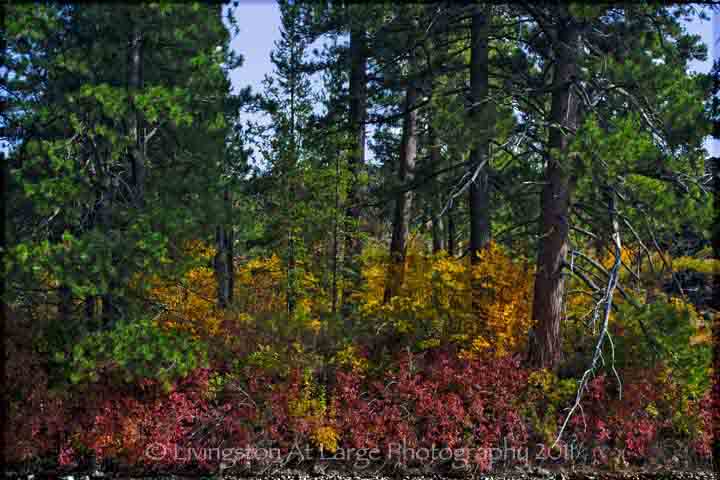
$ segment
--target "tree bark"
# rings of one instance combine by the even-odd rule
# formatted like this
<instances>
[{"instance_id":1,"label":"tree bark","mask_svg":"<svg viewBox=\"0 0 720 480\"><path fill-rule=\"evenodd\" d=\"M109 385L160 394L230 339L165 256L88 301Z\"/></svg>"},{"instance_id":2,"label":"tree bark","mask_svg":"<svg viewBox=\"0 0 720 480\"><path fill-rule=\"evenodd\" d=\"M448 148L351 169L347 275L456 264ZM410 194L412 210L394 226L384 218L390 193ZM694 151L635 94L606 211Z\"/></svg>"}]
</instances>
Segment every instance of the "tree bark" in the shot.
<instances>
[{"instance_id":1,"label":"tree bark","mask_svg":"<svg viewBox=\"0 0 720 480\"><path fill-rule=\"evenodd\" d=\"M349 120L352 150L349 156L348 165L350 176L350 181L347 199L347 215L349 226L347 230L345 255L346 263L350 268L355 268L357 258L361 252L362 246L359 236L359 226L361 215L360 207L362 192L360 176L365 166L365 128L367 101L367 80L366 76L367 58L367 49L364 29L358 26L353 26L350 33L350 55L351 59L349 93Z\"/></svg>"},{"instance_id":2,"label":"tree bark","mask_svg":"<svg viewBox=\"0 0 720 480\"><path fill-rule=\"evenodd\" d=\"M569 212L574 181L570 173L571 167L568 155L568 147L578 123L578 106L579 100L572 90L572 84L577 74L578 30L564 6L560 6L561 20L555 27L555 39L554 43L555 61L550 118L549 142L546 162L545 181L541 198L540 241L534 290L533 317L535 324L530 334L529 345L529 363L535 367L555 370L561 359L560 328L565 284L562 269L566 258L568 246Z\"/></svg>"},{"instance_id":3,"label":"tree bark","mask_svg":"<svg viewBox=\"0 0 720 480\"><path fill-rule=\"evenodd\" d=\"M447 251L449 256L454 257L457 251L456 242L456 232L454 215L454 211L455 207L453 205L448 208L447 215Z\"/></svg>"},{"instance_id":4,"label":"tree bark","mask_svg":"<svg viewBox=\"0 0 720 480\"><path fill-rule=\"evenodd\" d=\"M492 114L489 101L488 46L489 14L485 13L489 7L477 7L471 21L471 62L470 66L471 86L471 98L470 119L476 139L471 150L470 167L474 171L479 170L469 189L470 234L469 253L472 263L477 264L479 260L478 253L489 244L491 234L489 200L488 166L489 144L492 133Z\"/></svg>"},{"instance_id":5,"label":"tree bark","mask_svg":"<svg viewBox=\"0 0 720 480\"><path fill-rule=\"evenodd\" d=\"M227 308L230 304L232 299L234 279L233 256L232 211L232 202L229 187L225 186L223 194L224 217L223 222L216 226L216 254L214 260L214 266L217 285L217 300L219 308Z\"/></svg>"},{"instance_id":6,"label":"tree bark","mask_svg":"<svg viewBox=\"0 0 720 480\"><path fill-rule=\"evenodd\" d=\"M455 212L456 208L454 199L451 199L447 209L446 215L447 219L446 223L447 225L447 239L446 243L448 255L449 256L454 258L457 252L456 235ZM449 165L450 167L455 163L456 157L452 154L448 155Z\"/></svg>"},{"instance_id":7,"label":"tree bark","mask_svg":"<svg viewBox=\"0 0 720 480\"><path fill-rule=\"evenodd\" d=\"M417 111L414 107L417 101L417 89L414 80L410 79L406 88L405 109L403 119L403 128L400 152L398 177L401 191L396 194L392 235L390 249L390 263L388 280L385 287L384 301L387 302L396 295L404 280L406 251L413 197L413 192L405 187L414 181L414 174L417 151ZM410 74L414 74L414 54L411 50L410 57Z\"/></svg>"},{"instance_id":8,"label":"tree bark","mask_svg":"<svg viewBox=\"0 0 720 480\"><path fill-rule=\"evenodd\" d=\"M216 228L216 252L214 260L215 274L217 282L217 299L219 308L227 308L230 302L231 292L230 286L232 273L230 266L230 260L229 253L230 247L229 243L230 237L227 227L224 225L218 225Z\"/></svg>"},{"instance_id":9,"label":"tree bark","mask_svg":"<svg viewBox=\"0 0 720 480\"><path fill-rule=\"evenodd\" d=\"M491 6L484 5L476 7L471 19L471 42L470 81L471 95L470 122L475 139L470 154L471 183L468 194L470 227L469 255L472 266L480 264L480 252L488 246L491 238L489 194L489 145L493 128L493 117L489 99L488 38ZM471 286L471 307L478 317L479 333L488 340L486 308L484 308L486 292L479 279L473 278Z\"/></svg>"}]
</instances>

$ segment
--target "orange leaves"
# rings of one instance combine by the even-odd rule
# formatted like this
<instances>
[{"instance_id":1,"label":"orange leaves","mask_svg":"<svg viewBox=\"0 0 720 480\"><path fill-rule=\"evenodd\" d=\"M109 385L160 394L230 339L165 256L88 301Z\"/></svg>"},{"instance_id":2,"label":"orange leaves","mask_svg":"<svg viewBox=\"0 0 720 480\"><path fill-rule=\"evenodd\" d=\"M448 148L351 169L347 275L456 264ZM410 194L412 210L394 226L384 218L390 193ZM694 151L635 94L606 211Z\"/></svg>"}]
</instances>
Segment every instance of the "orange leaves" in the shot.
<instances>
[{"instance_id":1,"label":"orange leaves","mask_svg":"<svg viewBox=\"0 0 720 480\"><path fill-rule=\"evenodd\" d=\"M158 318L158 322L168 328L189 332L194 336L206 338L219 335L226 313L217 307L217 286L214 273L209 267L197 267L187 272L183 279L178 282L165 282L152 279L150 292L154 300L165 306Z\"/></svg>"},{"instance_id":2,"label":"orange leaves","mask_svg":"<svg viewBox=\"0 0 720 480\"><path fill-rule=\"evenodd\" d=\"M408 253L403 284L389 303L382 302L387 278L387 251L381 246L370 246L363 254L363 288L354 290L353 297L345 300L356 304L359 318L373 328L391 326L419 348L451 342L458 343L465 348L465 356L471 356L491 348L497 355L506 355L523 347L531 321L532 273L527 266L511 259L498 244L492 243L480 255L482 261L471 267L468 259L458 259L443 253L429 256L414 244ZM216 279L212 268L199 266L187 272L182 280L173 284L152 279L152 296L165 307L158 320L168 328L184 330L201 337L226 336L231 322L236 331L257 326L257 322L286 314L287 268L277 254L270 257L244 261L235 272L234 302L230 309L217 309ZM281 322L284 333L294 336L302 331L317 336L323 328L323 319L328 310L328 296L318 279L299 261L296 266L296 310L291 322ZM214 249L196 242L190 246L191 253L202 259L212 259Z\"/></svg>"},{"instance_id":3,"label":"orange leaves","mask_svg":"<svg viewBox=\"0 0 720 480\"><path fill-rule=\"evenodd\" d=\"M522 265L515 263L496 243L491 242L487 248L480 252L481 261L473 268L472 279L480 283L480 314L485 322L485 330L490 338L484 339L495 348L497 354L501 356L520 349L526 340L526 336L531 324L532 273Z\"/></svg>"}]
</instances>

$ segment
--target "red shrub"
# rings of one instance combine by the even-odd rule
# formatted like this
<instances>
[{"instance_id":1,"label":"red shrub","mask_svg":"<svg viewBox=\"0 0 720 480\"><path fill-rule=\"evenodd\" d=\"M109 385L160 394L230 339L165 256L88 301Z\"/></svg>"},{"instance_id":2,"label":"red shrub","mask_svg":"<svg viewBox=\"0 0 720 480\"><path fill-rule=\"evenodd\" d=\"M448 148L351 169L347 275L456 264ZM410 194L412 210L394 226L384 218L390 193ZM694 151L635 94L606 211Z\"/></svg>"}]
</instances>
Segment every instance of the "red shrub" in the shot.
<instances>
[{"instance_id":1,"label":"red shrub","mask_svg":"<svg viewBox=\"0 0 720 480\"><path fill-rule=\"evenodd\" d=\"M526 383L526 373L515 359L462 360L441 351L429 353L427 359L405 355L400 358L395 372L388 373L382 381L368 382L355 372L339 372L332 404L338 416L337 424L348 447L379 448L389 455L392 444L408 447L488 449L502 444L511 447L523 446L526 439L525 427L517 412L517 401ZM479 455L469 460L479 464L482 469L489 469L490 462L487 456Z\"/></svg>"}]
</instances>

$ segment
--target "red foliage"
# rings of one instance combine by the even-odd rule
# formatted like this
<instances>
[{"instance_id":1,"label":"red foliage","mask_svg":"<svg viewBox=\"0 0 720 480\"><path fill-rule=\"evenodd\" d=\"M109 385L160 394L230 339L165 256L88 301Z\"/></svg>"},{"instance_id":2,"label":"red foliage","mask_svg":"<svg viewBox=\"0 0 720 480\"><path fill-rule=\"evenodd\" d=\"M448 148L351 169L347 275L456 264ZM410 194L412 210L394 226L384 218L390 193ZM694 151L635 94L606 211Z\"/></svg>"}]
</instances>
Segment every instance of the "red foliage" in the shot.
<instances>
[{"instance_id":1,"label":"red foliage","mask_svg":"<svg viewBox=\"0 0 720 480\"><path fill-rule=\"evenodd\" d=\"M662 431L669 431L673 428L671 415L681 403L681 393L670 380L659 375L660 370L645 371L629 370L623 373L622 397L620 395L616 379L603 375L597 377L590 382L583 403L583 412L575 416L570 423L571 431L581 440L596 446L607 445L623 449L627 455L627 459L640 461L648 455L650 447L657 442ZM710 402L703 401L691 406L690 412L695 411L706 424L701 437L693 442L697 452L702 456L707 457L710 451L703 445L709 445L707 435L711 432L709 428L709 408L703 409Z\"/></svg>"},{"instance_id":2,"label":"red foliage","mask_svg":"<svg viewBox=\"0 0 720 480\"><path fill-rule=\"evenodd\" d=\"M153 379L125 385L112 384L109 376L99 383L63 392L50 389L45 366L32 351L10 346L8 394L11 408L10 422L5 427L8 460L17 461L54 455L60 465L71 465L89 453L103 459L113 459L147 468L192 465L213 471L222 459L199 453L223 445L238 449L262 445L288 450L295 443L309 445L318 426L330 426L338 435L341 446L353 448L377 448L394 461L409 460L396 457L400 448L450 448L472 452L464 459L487 471L493 466L487 452L492 448L524 448L534 440L519 407L525 396L528 373L514 357L465 360L444 351L429 351L421 355L404 354L379 377L372 378L359 371L338 370L328 396L328 408L320 415L310 410L298 412L298 404L307 401L303 374L297 369L284 378L249 369L216 396L209 395L210 369L198 369L166 391ZM654 372L626 371L623 375L623 395L620 399L614 377L599 376L591 381L583 401L582 414L575 415L566 434L575 436L589 447L599 446L626 450L628 460L641 462L660 435L671 427L671 416L659 412L672 411L675 392ZM691 443L698 455L709 458L714 411L709 394L691 405L691 413L698 418L702 427Z\"/></svg>"},{"instance_id":3,"label":"red foliage","mask_svg":"<svg viewBox=\"0 0 720 480\"><path fill-rule=\"evenodd\" d=\"M367 381L355 372L338 372L333 405L338 415L337 423L348 446L358 448L379 448L390 455L391 445L403 445L408 448L443 448L490 449L507 440L506 447L524 446L527 436L524 424L517 412L517 401L526 383L527 372L521 369L516 359L508 358L485 360L462 360L443 352L433 352L425 359L404 355L399 361L397 371L388 373L381 381ZM483 454L471 460L484 469L489 469L490 460Z\"/></svg>"},{"instance_id":4,"label":"red foliage","mask_svg":"<svg viewBox=\"0 0 720 480\"><path fill-rule=\"evenodd\" d=\"M38 334L38 327L31 321L24 321L10 312L7 318L8 336L1 341L6 342L6 363L3 394L8 406L8 423L3 426L6 459L11 462L17 462L58 453L67 437L68 416L66 410L67 401L60 391L51 388L45 360L33 347Z\"/></svg>"},{"instance_id":5,"label":"red foliage","mask_svg":"<svg viewBox=\"0 0 720 480\"><path fill-rule=\"evenodd\" d=\"M702 458L710 458L712 454L712 450L714 438L713 427L720 424L720 405L713 406L713 398L712 391L709 391L692 406L697 410L701 427L698 438L694 439L692 443L693 448Z\"/></svg>"}]
</instances>

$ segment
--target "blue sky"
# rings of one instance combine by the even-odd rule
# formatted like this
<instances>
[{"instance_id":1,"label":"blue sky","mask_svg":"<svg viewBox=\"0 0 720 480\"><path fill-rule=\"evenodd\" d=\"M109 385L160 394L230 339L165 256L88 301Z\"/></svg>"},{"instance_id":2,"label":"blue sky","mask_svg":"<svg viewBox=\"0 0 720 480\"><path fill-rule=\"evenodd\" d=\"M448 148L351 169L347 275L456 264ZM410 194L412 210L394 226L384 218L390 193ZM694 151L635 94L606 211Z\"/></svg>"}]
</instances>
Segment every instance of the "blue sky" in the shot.
<instances>
[{"instance_id":1,"label":"blue sky","mask_svg":"<svg viewBox=\"0 0 720 480\"><path fill-rule=\"evenodd\" d=\"M272 72L273 67L270 61L270 53L276 40L280 40L280 13L276 2L272 0L240 0L239 5L236 10L236 17L240 30L239 34L234 38L231 44L232 48L244 56L245 62L243 66L231 73L231 80L235 90L249 85L256 91L262 91L262 81L265 75ZM707 21L695 20L687 25L688 32L699 34L708 47L708 59L704 62L693 62L691 69L698 72L708 72L712 64L712 59L717 57L720 53L720 16L716 12L711 20ZM710 153L714 156L720 156L720 142L714 141Z\"/></svg>"}]
</instances>

